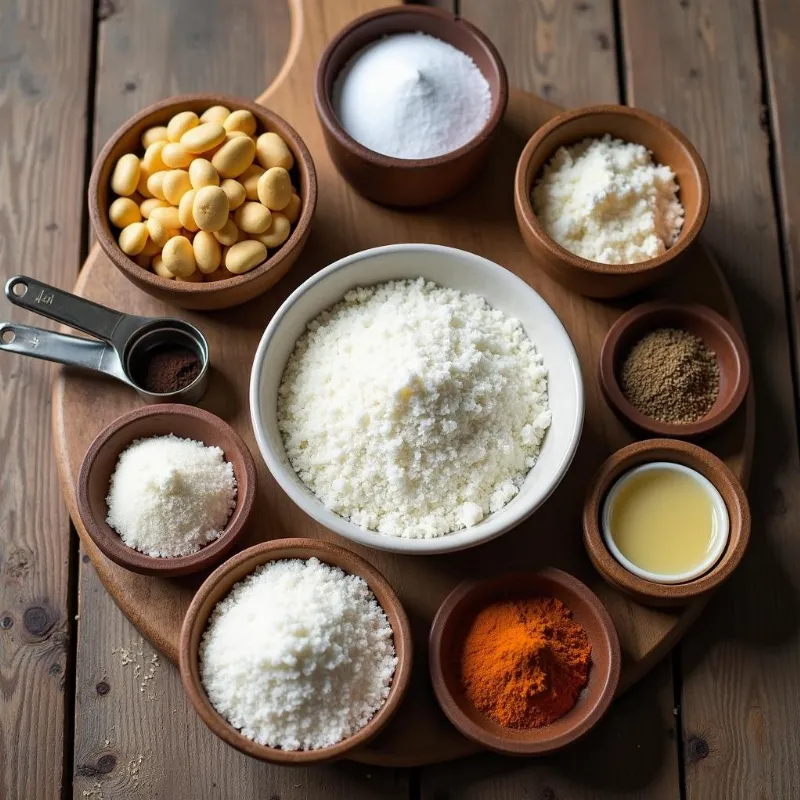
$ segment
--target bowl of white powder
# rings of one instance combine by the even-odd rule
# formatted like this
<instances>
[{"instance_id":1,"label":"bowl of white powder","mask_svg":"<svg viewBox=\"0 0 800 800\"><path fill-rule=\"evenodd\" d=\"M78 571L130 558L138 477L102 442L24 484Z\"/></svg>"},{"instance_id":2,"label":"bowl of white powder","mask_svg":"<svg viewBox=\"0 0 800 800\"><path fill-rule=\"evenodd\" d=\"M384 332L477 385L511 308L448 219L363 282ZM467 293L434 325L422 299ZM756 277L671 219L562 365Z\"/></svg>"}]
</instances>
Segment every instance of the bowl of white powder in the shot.
<instances>
[{"instance_id":1,"label":"bowl of white powder","mask_svg":"<svg viewBox=\"0 0 800 800\"><path fill-rule=\"evenodd\" d=\"M508 81L502 59L491 41L469 22L441 9L402 5L373 11L357 19L334 36L320 59L315 80L315 105L331 159L344 178L362 195L380 204L401 207L428 205L454 195L469 182L486 157L488 146L504 115L508 98Z\"/></svg>"},{"instance_id":2,"label":"bowl of white powder","mask_svg":"<svg viewBox=\"0 0 800 800\"><path fill-rule=\"evenodd\" d=\"M662 279L682 263L691 268L684 254L696 239L706 219L710 198L708 176L700 155L684 135L666 121L638 109L612 105L589 107L559 114L540 128L528 142L519 159L515 179L515 208L520 231L537 264L572 291L598 298L624 296Z\"/></svg>"},{"instance_id":3,"label":"bowl of white powder","mask_svg":"<svg viewBox=\"0 0 800 800\"><path fill-rule=\"evenodd\" d=\"M408 619L392 587L376 569L353 552L329 543L307 539L283 539L260 544L232 557L210 575L195 595L183 621L179 651L181 677L189 698L206 725L225 742L251 756L275 763L308 764L340 758L377 736L397 710L408 687L412 663L412 640Z\"/></svg>"},{"instance_id":4,"label":"bowl of white powder","mask_svg":"<svg viewBox=\"0 0 800 800\"><path fill-rule=\"evenodd\" d=\"M557 486L570 465L580 437L584 413L584 394L579 361L567 331L548 304L522 280L493 262L461 250L429 244L401 244L371 249L343 258L312 276L285 301L266 329L255 356L250 385L251 419L260 451L274 478L301 509L333 532L366 546L403 553L441 553L472 547L502 534L533 513Z\"/></svg>"}]
</instances>

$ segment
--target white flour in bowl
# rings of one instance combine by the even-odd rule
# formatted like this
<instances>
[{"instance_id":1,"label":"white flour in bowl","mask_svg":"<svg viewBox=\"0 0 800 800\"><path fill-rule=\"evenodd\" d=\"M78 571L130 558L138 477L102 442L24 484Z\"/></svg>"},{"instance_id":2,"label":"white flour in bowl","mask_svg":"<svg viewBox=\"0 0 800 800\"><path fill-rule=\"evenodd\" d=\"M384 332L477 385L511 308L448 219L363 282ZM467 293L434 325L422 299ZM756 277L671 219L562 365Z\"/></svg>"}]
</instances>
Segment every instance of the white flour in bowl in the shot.
<instances>
[{"instance_id":1,"label":"white flour in bowl","mask_svg":"<svg viewBox=\"0 0 800 800\"><path fill-rule=\"evenodd\" d=\"M300 478L328 508L361 527L388 535L412 538L437 537L475 524L513 499L536 460L551 417L548 407L547 374L541 358L519 322L490 307L482 297L435 285L421 278L353 289L342 301L312 321L287 362L278 397L278 421L289 460Z\"/></svg>"}]
</instances>

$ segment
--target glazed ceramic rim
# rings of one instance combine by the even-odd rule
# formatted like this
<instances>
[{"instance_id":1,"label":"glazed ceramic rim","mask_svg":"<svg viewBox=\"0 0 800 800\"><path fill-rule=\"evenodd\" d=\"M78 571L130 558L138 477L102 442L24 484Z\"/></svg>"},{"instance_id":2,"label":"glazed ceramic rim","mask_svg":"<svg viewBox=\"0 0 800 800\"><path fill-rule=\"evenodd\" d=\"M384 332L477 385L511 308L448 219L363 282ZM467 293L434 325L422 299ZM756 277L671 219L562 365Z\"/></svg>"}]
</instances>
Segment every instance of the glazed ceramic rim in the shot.
<instances>
[{"instance_id":1,"label":"glazed ceramic rim","mask_svg":"<svg viewBox=\"0 0 800 800\"><path fill-rule=\"evenodd\" d=\"M686 465L677 462L653 461L636 466L624 473L612 484L603 503L601 518L604 541L610 552L624 568L641 578L655 583L666 584L678 584L693 580L705 574L719 561L727 546L730 534L730 521L726 504L716 487L703 475ZM714 506L716 527L713 546L704 560L692 569L682 573L673 574L652 572L640 567L626 557L619 548L612 534L611 515L614 502L619 493L636 475L657 469L679 472L689 476L700 485L710 498Z\"/></svg>"},{"instance_id":2,"label":"glazed ceramic rim","mask_svg":"<svg viewBox=\"0 0 800 800\"><path fill-rule=\"evenodd\" d=\"M637 108L612 104L589 106L560 113L539 128L526 144L518 160L514 181L515 205L526 226L539 242L557 259L567 263L573 268L598 275L626 275L646 273L656 269L681 255L696 239L706 220L710 202L710 189L707 171L699 153L686 136L664 119ZM693 167L693 179L697 185L699 198L698 212L693 224L688 228L682 227L676 242L662 254L654 258L629 264L606 264L586 259L573 253L560 245L545 232L533 209L531 194L536 175L531 175L528 181L526 174L534 154L553 131L570 123L577 119L602 114L611 114L636 118L654 127L663 128L687 155ZM547 163L556 152L557 148L549 152L543 163Z\"/></svg>"},{"instance_id":3,"label":"glazed ceramic rim","mask_svg":"<svg viewBox=\"0 0 800 800\"><path fill-rule=\"evenodd\" d=\"M253 360L249 393L251 421L259 451L271 474L283 490L299 508L329 530L357 544L389 552L425 555L452 552L473 547L498 537L517 526L542 506L562 481L572 463L580 441L585 417L585 392L579 359L570 336L557 314L542 296L520 278L491 260L470 252L446 246L422 243L403 243L367 249L342 258L318 271L298 287L276 311L264 332ZM267 364L266 354L278 328L291 307L316 284L356 262L386 253L416 251L425 252L444 252L457 253L458 257L475 261L488 271L502 270L514 278L521 292L528 293L532 302L540 305L543 312L551 314L551 322L571 355L570 363L579 413L571 421L570 444L548 484L539 493L525 499L515 496L504 509L514 504L515 515L509 523L498 522L493 513L476 525L437 537L417 539L383 535L361 527L325 508L321 500L308 490L301 489L292 467L284 463L267 434L261 403L262 373L272 366ZM376 275L373 283L381 283L380 275ZM329 513L329 519L321 514L321 509Z\"/></svg>"},{"instance_id":4,"label":"glazed ceramic rim","mask_svg":"<svg viewBox=\"0 0 800 800\"><path fill-rule=\"evenodd\" d=\"M508 101L508 82L506 70L500 54L485 34L466 20L440 8L414 5L399 5L376 10L362 15L340 30L328 44L319 60L315 75L314 96L317 113L324 127L349 151L373 166L407 170L433 167L456 160L480 147L493 135L504 116ZM492 104L489 117L479 132L459 148L437 156L419 159L405 159L382 154L368 148L357 141L344 129L335 112L331 96L325 89L332 58L338 49L342 47L357 29L377 18L396 15L438 17L462 28L482 46L497 72L499 89L496 96L492 94ZM338 73L331 80L332 86Z\"/></svg>"}]
</instances>

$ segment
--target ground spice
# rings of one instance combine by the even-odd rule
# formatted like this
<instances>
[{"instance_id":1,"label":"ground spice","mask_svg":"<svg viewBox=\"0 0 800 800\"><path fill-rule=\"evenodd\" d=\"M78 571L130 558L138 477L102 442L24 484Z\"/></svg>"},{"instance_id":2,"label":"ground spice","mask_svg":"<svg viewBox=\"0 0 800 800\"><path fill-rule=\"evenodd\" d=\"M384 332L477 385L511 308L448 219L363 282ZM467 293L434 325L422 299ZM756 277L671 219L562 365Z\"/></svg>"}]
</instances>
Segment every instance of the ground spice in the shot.
<instances>
[{"instance_id":1,"label":"ground spice","mask_svg":"<svg viewBox=\"0 0 800 800\"><path fill-rule=\"evenodd\" d=\"M461 678L467 699L486 715L505 727L526 729L544 726L560 718L574 706L581 691L587 683L590 665L591 648L585 628L574 620L571 612L563 602L554 597L533 597L498 601L481 610L468 628L461 654Z\"/></svg>"},{"instance_id":2,"label":"ground spice","mask_svg":"<svg viewBox=\"0 0 800 800\"><path fill-rule=\"evenodd\" d=\"M651 332L634 345L623 363L621 374L621 384L623 393L630 403L646 416L667 423L685 424L697 421L707 415L719 395L719 368L715 353L707 348L702 339L687 331L673 328L661 328Z\"/></svg>"},{"instance_id":3,"label":"ground spice","mask_svg":"<svg viewBox=\"0 0 800 800\"><path fill-rule=\"evenodd\" d=\"M201 361L195 352L184 346L173 344L165 344L153 349L148 353L146 362L143 366L140 385L148 392L157 393L168 393L178 391L192 384L201 372Z\"/></svg>"}]
</instances>

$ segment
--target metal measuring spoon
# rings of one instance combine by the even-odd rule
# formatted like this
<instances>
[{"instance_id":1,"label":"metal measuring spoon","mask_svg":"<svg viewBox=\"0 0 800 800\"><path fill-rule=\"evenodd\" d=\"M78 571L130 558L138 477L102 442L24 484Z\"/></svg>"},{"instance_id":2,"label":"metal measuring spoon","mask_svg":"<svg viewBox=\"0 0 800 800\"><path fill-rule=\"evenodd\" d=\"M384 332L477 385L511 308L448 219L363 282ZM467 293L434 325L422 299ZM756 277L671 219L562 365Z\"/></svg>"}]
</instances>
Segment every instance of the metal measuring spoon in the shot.
<instances>
[{"instance_id":1,"label":"metal measuring spoon","mask_svg":"<svg viewBox=\"0 0 800 800\"><path fill-rule=\"evenodd\" d=\"M90 340L15 323L0 323L0 349L33 357L88 369L106 374L131 386L145 399L152 403L172 402L197 403L205 392L208 380L208 344L202 333L188 322L174 318L156 318L128 315L87 300L25 276L14 276L5 284L5 295L14 304L94 336L103 341ZM191 384L175 392L155 393L148 391L139 383L150 354L167 344L185 347L196 354L201 364L200 373Z\"/></svg>"}]
</instances>

